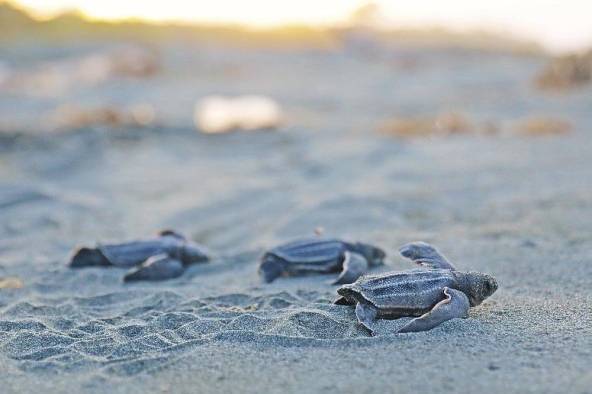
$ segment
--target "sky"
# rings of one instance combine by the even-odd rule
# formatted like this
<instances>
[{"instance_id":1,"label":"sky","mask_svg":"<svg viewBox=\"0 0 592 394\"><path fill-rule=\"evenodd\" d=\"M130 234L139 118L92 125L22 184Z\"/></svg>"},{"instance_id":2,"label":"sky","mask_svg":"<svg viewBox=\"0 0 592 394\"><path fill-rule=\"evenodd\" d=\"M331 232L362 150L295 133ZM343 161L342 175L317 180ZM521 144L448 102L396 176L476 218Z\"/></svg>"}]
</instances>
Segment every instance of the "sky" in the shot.
<instances>
[{"instance_id":1,"label":"sky","mask_svg":"<svg viewBox=\"0 0 592 394\"><path fill-rule=\"evenodd\" d=\"M376 0L388 21L394 27L441 26L461 30L477 28L511 33L521 38L532 39L555 51L567 51L592 46L592 0L380 0ZM220 23L239 23L259 27L275 26L285 24L301 23L313 25L324 25L338 23L346 19L355 9L364 4L363 0L129 0L11 0L44 17L67 9L78 9L92 18L105 19L118 19L134 17L155 21L174 21Z\"/></svg>"}]
</instances>

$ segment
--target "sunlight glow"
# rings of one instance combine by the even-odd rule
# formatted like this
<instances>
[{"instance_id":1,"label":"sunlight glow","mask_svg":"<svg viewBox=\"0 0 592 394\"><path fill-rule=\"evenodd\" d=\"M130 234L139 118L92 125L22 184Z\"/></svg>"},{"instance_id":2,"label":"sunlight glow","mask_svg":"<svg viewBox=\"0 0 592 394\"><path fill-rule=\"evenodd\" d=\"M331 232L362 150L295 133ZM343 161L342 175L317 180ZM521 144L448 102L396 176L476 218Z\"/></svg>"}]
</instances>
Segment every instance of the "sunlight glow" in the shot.
<instances>
[{"instance_id":1,"label":"sunlight glow","mask_svg":"<svg viewBox=\"0 0 592 394\"><path fill-rule=\"evenodd\" d=\"M592 24L589 19L592 14L592 0L523 0L518 2L514 0L422 0L409 1L376 0L393 26L418 26L437 25L461 30L473 28L511 32L522 37L536 40L553 49L571 49L592 45ZM325 25L344 21L354 10L365 2L360 0L187 0L37 0L11 0L45 17L70 9L77 9L92 18L109 19L139 18L157 22L170 21L217 23L238 23L258 27L292 24Z\"/></svg>"}]
</instances>

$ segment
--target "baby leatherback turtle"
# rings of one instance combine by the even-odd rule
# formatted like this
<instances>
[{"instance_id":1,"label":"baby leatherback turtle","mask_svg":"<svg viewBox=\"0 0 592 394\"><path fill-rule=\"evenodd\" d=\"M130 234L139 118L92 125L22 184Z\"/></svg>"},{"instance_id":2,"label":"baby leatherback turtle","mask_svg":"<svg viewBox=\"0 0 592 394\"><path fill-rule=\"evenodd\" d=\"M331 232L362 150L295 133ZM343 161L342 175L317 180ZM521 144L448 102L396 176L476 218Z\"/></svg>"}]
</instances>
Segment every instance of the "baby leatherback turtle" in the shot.
<instances>
[{"instance_id":1,"label":"baby leatherback turtle","mask_svg":"<svg viewBox=\"0 0 592 394\"><path fill-rule=\"evenodd\" d=\"M343 305L355 305L355 311L358 322L374 336L373 325L376 318L391 319L410 316L418 316L400 329L399 333L413 332L430 330L445 321L455 318L466 318L470 307L476 306L496 291L498 286L496 281L492 276L477 272L459 272L435 247L423 242L413 242L398 249L402 255L425 268L363 276L354 283L344 285L337 290L340 297L333 303Z\"/></svg>"},{"instance_id":2,"label":"baby leatherback turtle","mask_svg":"<svg viewBox=\"0 0 592 394\"><path fill-rule=\"evenodd\" d=\"M328 273L341 272L334 284L352 283L371 267L382 264L385 257L384 251L377 247L363 243L351 243L340 240L320 237L312 237L296 240L276 247L264 253L259 266L259 272L267 283L271 282L281 275L291 276L315 273Z\"/></svg>"},{"instance_id":3,"label":"baby leatherback turtle","mask_svg":"<svg viewBox=\"0 0 592 394\"><path fill-rule=\"evenodd\" d=\"M208 255L205 248L186 239L183 235L170 230L166 230L159 233L157 237L150 239L138 240L116 244L99 244L94 248L82 247L75 252L69 264L71 268L79 268L97 266L113 266L127 268L132 268L124 277L124 281L151 280L161 280L174 278L182 275L187 266L194 263L205 262L209 260Z\"/></svg>"}]
</instances>

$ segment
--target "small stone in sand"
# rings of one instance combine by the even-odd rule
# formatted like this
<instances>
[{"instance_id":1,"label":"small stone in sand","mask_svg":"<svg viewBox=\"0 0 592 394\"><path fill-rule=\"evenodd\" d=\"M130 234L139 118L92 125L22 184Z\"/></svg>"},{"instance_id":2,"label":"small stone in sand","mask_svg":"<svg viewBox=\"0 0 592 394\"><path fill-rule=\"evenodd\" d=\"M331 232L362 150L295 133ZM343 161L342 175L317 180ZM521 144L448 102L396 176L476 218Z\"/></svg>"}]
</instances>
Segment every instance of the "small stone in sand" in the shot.
<instances>
[{"instance_id":1,"label":"small stone in sand","mask_svg":"<svg viewBox=\"0 0 592 394\"><path fill-rule=\"evenodd\" d=\"M538 75L535 80L535 83L538 88L545 90L565 90L574 88L589 84L592 80L592 50L582 53L577 53L553 58Z\"/></svg>"},{"instance_id":2,"label":"small stone in sand","mask_svg":"<svg viewBox=\"0 0 592 394\"><path fill-rule=\"evenodd\" d=\"M149 48L131 46L120 49L109 54L109 58L111 66L111 73L116 76L143 78L152 76L161 70L161 62L157 51Z\"/></svg>"},{"instance_id":3,"label":"small stone in sand","mask_svg":"<svg viewBox=\"0 0 592 394\"><path fill-rule=\"evenodd\" d=\"M147 126L152 125L155 120L155 111L153 106L149 104L136 104L130 108L130 112L131 118L134 122L136 124L140 126Z\"/></svg>"},{"instance_id":4,"label":"small stone in sand","mask_svg":"<svg viewBox=\"0 0 592 394\"><path fill-rule=\"evenodd\" d=\"M25 94L44 97L53 97L60 96L71 90L97 85L114 78L148 78L161 71L161 62L157 52L149 48L130 46L108 51L98 51L82 56L60 59L52 61L41 62L29 69L21 70L12 70L6 66L0 65L0 89L19 94Z\"/></svg>"},{"instance_id":5,"label":"small stone in sand","mask_svg":"<svg viewBox=\"0 0 592 394\"><path fill-rule=\"evenodd\" d=\"M470 120L463 114L456 112L447 112L434 116L408 117L397 117L384 122L378 129L387 134L403 138L434 137L468 133L474 128Z\"/></svg>"},{"instance_id":6,"label":"small stone in sand","mask_svg":"<svg viewBox=\"0 0 592 394\"><path fill-rule=\"evenodd\" d=\"M16 277L0 277L0 289L17 289L21 288L25 285L24 284L21 279L20 279Z\"/></svg>"},{"instance_id":7,"label":"small stone in sand","mask_svg":"<svg viewBox=\"0 0 592 394\"><path fill-rule=\"evenodd\" d=\"M568 121L562 119L540 116L533 116L519 122L515 128L515 132L520 135L537 136L564 134L571 132L572 128L572 124Z\"/></svg>"},{"instance_id":8,"label":"small stone in sand","mask_svg":"<svg viewBox=\"0 0 592 394\"><path fill-rule=\"evenodd\" d=\"M253 95L228 98L220 96L207 96L196 104L194 114L194 122L197 129L202 132L210 134L221 133L240 130L254 130L273 129L279 127L282 123L282 112L278 103L272 99L264 96Z\"/></svg>"},{"instance_id":9,"label":"small stone in sand","mask_svg":"<svg viewBox=\"0 0 592 394\"><path fill-rule=\"evenodd\" d=\"M70 104L66 104L59 107L49 115L48 123L53 130L73 130L91 126L104 126L113 127L130 126L145 127L150 125L154 122L155 114L153 107L148 104L138 104L133 106L128 109L121 109L114 106L107 105L88 108Z\"/></svg>"}]
</instances>

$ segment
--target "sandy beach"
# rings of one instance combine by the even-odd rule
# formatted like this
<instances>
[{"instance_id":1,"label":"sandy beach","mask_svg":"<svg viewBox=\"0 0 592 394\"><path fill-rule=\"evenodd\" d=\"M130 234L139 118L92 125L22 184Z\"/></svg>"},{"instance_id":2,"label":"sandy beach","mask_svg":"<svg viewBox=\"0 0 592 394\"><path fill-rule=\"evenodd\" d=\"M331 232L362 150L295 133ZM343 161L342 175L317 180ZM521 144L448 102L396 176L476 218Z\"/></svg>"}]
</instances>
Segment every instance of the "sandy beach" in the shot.
<instances>
[{"instance_id":1,"label":"sandy beach","mask_svg":"<svg viewBox=\"0 0 592 394\"><path fill-rule=\"evenodd\" d=\"M89 88L73 88L55 98L0 93L0 114L6 127L0 138L0 276L20 278L23 288L0 289L0 376L2 393L55 392L139 393L384 392L409 393L592 393L592 233L589 228L592 211L592 92L589 87L559 96L535 91L531 79L545 62L541 57L459 51L401 49L396 56L367 59L344 51L231 49L188 44L159 46L164 69L149 79L114 80ZM387 265L372 272L413 268L396 253L400 245L417 239L435 244L461 269L485 272L496 276L500 289L465 319L455 319L425 333L394 334L408 319L378 321L379 336L371 337L357 325L353 308L331 304L336 297L333 275L285 278L264 285L256 272L262 251L295 237L311 235L318 226L328 235L375 243L388 252ZM215 256L210 263L193 266L179 279L153 283L123 283L124 269L68 269L69 254L77 246L149 236L164 228L174 228L209 248ZM210 94L240 95L255 93L272 97L283 106L288 121L276 131L204 135L194 129L192 117L195 100ZM53 133L43 131L44 117L58 105L74 102L87 107L107 102L119 107L148 102L155 110L155 122L147 127L94 126ZM492 122L502 131L493 135L471 132L443 137L403 139L378 131L379 123L394 116L430 115L457 110L477 124ZM542 115L570 120L574 129L561 135L527 136L510 132L514 124L525 117ZM26 47L1 51L23 69L56 54L88 53L95 47L57 47L45 52ZM397 63L399 58L412 59L413 68Z\"/></svg>"}]
</instances>

